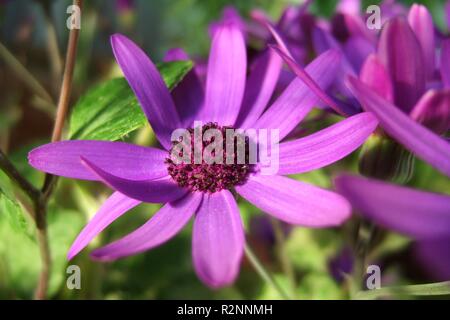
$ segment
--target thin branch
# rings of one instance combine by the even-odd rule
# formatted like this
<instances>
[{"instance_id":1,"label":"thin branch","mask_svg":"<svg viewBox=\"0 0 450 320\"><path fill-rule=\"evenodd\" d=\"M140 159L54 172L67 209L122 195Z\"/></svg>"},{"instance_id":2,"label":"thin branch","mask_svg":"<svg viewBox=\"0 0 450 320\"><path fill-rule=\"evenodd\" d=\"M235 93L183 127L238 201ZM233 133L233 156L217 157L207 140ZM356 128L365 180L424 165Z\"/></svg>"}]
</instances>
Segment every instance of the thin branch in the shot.
<instances>
[{"instance_id":1,"label":"thin branch","mask_svg":"<svg viewBox=\"0 0 450 320\"><path fill-rule=\"evenodd\" d=\"M41 191L43 196L43 203L36 209L36 216L37 236L41 255L42 265L38 286L35 295L36 299L45 299L48 289L49 278L51 270L51 257L49 245L46 218L46 209L48 200L54 188L56 180L54 175L47 174ZM57 112L52 135L52 142L60 141L62 137L62 133L66 116L68 112L71 92L72 90L72 82L76 57L79 33L79 29L74 28L70 30L64 72L57 108ZM79 7L81 12L82 0L74 0L72 4Z\"/></svg>"},{"instance_id":2,"label":"thin branch","mask_svg":"<svg viewBox=\"0 0 450 320\"><path fill-rule=\"evenodd\" d=\"M61 140L63 126L68 110L72 86L72 82L73 76L76 57L78 40L79 34L79 29L74 28L70 30L68 47L66 55L66 62L60 94L58 103L57 112L55 123L52 136L52 142L59 141ZM74 0L73 4L81 8L82 0Z\"/></svg>"},{"instance_id":3,"label":"thin branch","mask_svg":"<svg viewBox=\"0 0 450 320\"><path fill-rule=\"evenodd\" d=\"M13 54L0 42L0 55L6 63L22 80L35 94L39 96L43 99L48 103L54 106L55 104L51 96L43 86L39 82L22 64L19 60L15 58Z\"/></svg>"}]
</instances>

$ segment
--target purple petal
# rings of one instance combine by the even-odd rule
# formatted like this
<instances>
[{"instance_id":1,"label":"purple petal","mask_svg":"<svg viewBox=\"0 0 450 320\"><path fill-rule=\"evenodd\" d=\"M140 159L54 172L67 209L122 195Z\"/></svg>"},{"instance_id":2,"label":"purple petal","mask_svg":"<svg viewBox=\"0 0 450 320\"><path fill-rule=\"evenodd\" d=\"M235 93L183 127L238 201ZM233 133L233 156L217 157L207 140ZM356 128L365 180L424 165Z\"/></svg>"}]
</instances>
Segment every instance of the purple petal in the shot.
<instances>
[{"instance_id":1,"label":"purple petal","mask_svg":"<svg viewBox=\"0 0 450 320\"><path fill-rule=\"evenodd\" d=\"M191 127L194 121L197 120L199 114L204 105L204 88L195 70L191 70L176 87L172 90L172 97L184 128ZM166 55L164 61L189 60L188 55L181 49L171 49Z\"/></svg>"},{"instance_id":2,"label":"purple petal","mask_svg":"<svg viewBox=\"0 0 450 320\"><path fill-rule=\"evenodd\" d=\"M339 122L327 128L303 138L287 142L281 143L279 147L279 166L278 175L293 174L305 172L317 169L333 163L343 158L358 148L376 128L378 123L375 117L370 113L361 113Z\"/></svg>"},{"instance_id":3,"label":"purple petal","mask_svg":"<svg viewBox=\"0 0 450 320\"><path fill-rule=\"evenodd\" d=\"M334 49L339 51L342 55L341 63L335 79L333 85L341 95L348 98L351 97L351 93L345 83L345 80L349 74L350 75L356 76L355 70L352 65L344 54L340 44L334 38L329 31L317 26L312 30L312 37L315 50L319 53L322 53L329 49Z\"/></svg>"},{"instance_id":4,"label":"purple petal","mask_svg":"<svg viewBox=\"0 0 450 320\"><path fill-rule=\"evenodd\" d=\"M292 55L284 39L284 35L281 34L277 29L277 27L273 26L272 25L268 17L264 15L255 15L254 14L253 19L257 21L267 29L270 33L275 41L284 53L292 59Z\"/></svg>"},{"instance_id":5,"label":"purple petal","mask_svg":"<svg viewBox=\"0 0 450 320\"><path fill-rule=\"evenodd\" d=\"M432 79L434 73L435 67L435 44L434 31L435 33L432 17L430 13L426 7L422 5L417 4L413 4L409 12L408 19L409 24L420 44L422 51L425 64L426 72L428 79Z\"/></svg>"},{"instance_id":6,"label":"purple petal","mask_svg":"<svg viewBox=\"0 0 450 320\"><path fill-rule=\"evenodd\" d=\"M359 78L364 83L368 86L378 94L385 99L391 102L393 101L393 88L391 80L389 75L387 71L382 63L375 54L373 54L368 57L363 66L361 70Z\"/></svg>"},{"instance_id":7,"label":"purple petal","mask_svg":"<svg viewBox=\"0 0 450 320\"><path fill-rule=\"evenodd\" d=\"M365 38L359 36L350 37L345 44L343 49L347 58L352 65L355 70L361 70L364 63L369 55L375 52L374 44Z\"/></svg>"},{"instance_id":8,"label":"purple petal","mask_svg":"<svg viewBox=\"0 0 450 320\"><path fill-rule=\"evenodd\" d=\"M255 122L260 117L267 105L274 91L281 70L282 62L281 58L271 50L266 50L261 56L257 58L250 73L240 113L237 121L236 122L236 127L243 128L247 128Z\"/></svg>"},{"instance_id":9,"label":"purple petal","mask_svg":"<svg viewBox=\"0 0 450 320\"><path fill-rule=\"evenodd\" d=\"M312 40L313 38L313 44L314 48L317 53L322 53L330 49L341 49L341 47L338 41L331 35L329 30L325 30L324 28L319 26L314 27Z\"/></svg>"},{"instance_id":10,"label":"purple petal","mask_svg":"<svg viewBox=\"0 0 450 320\"><path fill-rule=\"evenodd\" d=\"M187 53L181 48L170 48L166 53L163 59L164 62L179 61L184 61L189 60L189 57Z\"/></svg>"},{"instance_id":11,"label":"purple petal","mask_svg":"<svg viewBox=\"0 0 450 320\"><path fill-rule=\"evenodd\" d=\"M354 36L368 39L371 39L371 35L365 23L359 15L355 15L343 13L336 13L332 19L332 25L333 35L342 42L346 42L349 38Z\"/></svg>"},{"instance_id":12,"label":"purple petal","mask_svg":"<svg viewBox=\"0 0 450 320\"><path fill-rule=\"evenodd\" d=\"M356 79L349 79L353 92L368 112L373 112L377 117L382 128L392 137L417 156L436 168L446 175L450 176L450 144L426 128L417 123L409 117L394 105L379 96L362 83Z\"/></svg>"},{"instance_id":13,"label":"purple petal","mask_svg":"<svg viewBox=\"0 0 450 320\"><path fill-rule=\"evenodd\" d=\"M211 23L208 28L209 33L212 38L214 37L216 31L220 29L224 23L232 23L236 25L242 32L245 32L247 28L245 23L242 19L237 10L231 5L226 7L223 10L221 19L218 21Z\"/></svg>"},{"instance_id":14,"label":"purple petal","mask_svg":"<svg viewBox=\"0 0 450 320\"><path fill-rule=\"evenodd\" d=\"M420 45L413 32L404 18L399 17L390 20L385 24L381 34L378 51L381 60L384 64L390 74L394 88L394 98L395 104L407 112L409 112L423 93L425 89L425 72L424 61Z\"/></svg>"},{"instance_id":15,"label":"purple petal","mask_svg":"<svg viewBox=\"0 0 450 320\"><path fill-rule=\"evenodd\" d=\"M450 236L445 238L430 239L418 241L413 248L414 252L418 258L420 263L424 268L427 273L434 279L438 281L447 281L450 277L450 252L449 248L450 244Z\"/></svg>"},{"instance_id":16,"label":"purple petal","mask_svg":"<svg viewBox=\"0 0 450 320\"><path fill-rule=\"evenodd\" d=\"M145 53L133 42L125 36L118 34L111 36L111 43L115 57L127 80L134 92L156 135L163 146L168 150L171 146L170 138L174 129L180 128L181 124L176 109L169 92L164 82L155 66Z\"/></svg>"},{"instance_id":17,"label":"purple petal","mask_svg":"<svg viewBox=\"0 0 450 320\"><path fill-rule=\"evenodd\" d=\"M411 112L410 117L414 120L440 135L445 133L450 127L450 92L449 88L444 90L430 90L424 95Z\"/></svg>"},{"instance_id":18,"label":"purple petal","mask_svg":"<svg viewBox=\"0 0 450 320\"><path fill-rule=\"evenodd\" d=\"M251 176L245 184L241 186L236 186L236 191L247 200L260 209L268 213L285 222L310 227L325 227L339 225L349 217L351 213L351 208L349 203L341 196L336 193L285 177L281 176L267 176L258 175Z\"/></svg>"},{"instance_id":19,"label":"purple petal","mask_svg":"<svg viewBox=\"0 0 450 320\"><path fill-rule=\"evenodd\" d=\"M67 255L68 260L70 260L89 244L96 236L119 217L142 202L131 198L130 198L118 192L114 192L102 205L101 207L92 219L84 228L80 233L72 245Z\"/></svg>"},{"instance_id":20,"label":"purple petal","mask_svg":"<svg viewBox=\"0 0 450 320\"><path fill-rule=\"evenodd\" d=\"M108 261L135 254L145 251L160 245L175 236L187 223L193 215L201 202L202 196L199 192L195 194L190 194L183 198L166 204L142 226L133 232L122 238L92 252L91 256L98 260Z\"/></svg>"},{"instance_id":21,"label":"purple petal","mask_svg":"<svg viewBox=\"0 0 450 320\"><path fill-rule=\"evenodd\" d=\"M187 191L181 188L169 177L156 180L132 180L118 177L103 170L84 157L81 157L81 162L95 174L99 177L99 179L111 188L131 198L145 202L156 203L162 203L176 200L185 195Z\"/></svg>"},{"instance_id":22,"label":"purple petal","mask_svg":"<svg viewBox=\"0 0 450 320\"><path fill-rule=\"evenodd\" d=\"M421 191L384 182L380 180L374 180L356 176L344 175L336 178L335 183L337 190L349 200L354 208L370 219L385 227L416 238L431 238L443 236L450 234L450 196Z\"/></svg>"},{"instance_id":23,"label":"purple petal","mask_svg":"<svg viewBox=\"0 0 450 320\"><path fill-rule=\"evenodd\" d=\"M216 288L228 285L234 281L238 274L244 247L244 231L236 202L231 193L227 189L217 193L205 195L202 203L196 215L193 228L192 251L194 267L200 279L206 284L211 287Z\"/></svg>"},{"instance_id":24,"label":"purple petal","mask_svg":"<svg viewBox=\"0 0 450 320\"><path fill-rule=\"evenodd\" d=\"M275 26L278 30L282 30L289 38L296 39L301 39L306 31L307 30L302 30L301 22L305 16L305 11L306 11L310 1L304 1L300 7L289 5L284 9L279 18ZM271 21L267 19L268 22Z\"/></svg>"},{"instance_id":25,"label":"purple petal","mask_svg":"<svg viewBox=\"0 0 450 320\"><path fill-rule=\"evenodd\" d=\"M339 114L345 115L345 112L340 109L340 108L332 98L328 96L324 90L301 68L293 59L290 55L288 51L287 51L281 47L270 47L273 49L280 55L289 67L296 75L300 79L307 85L309 89L313 91L320 99L323 102L328 105Z\"/></svg>"},{"instance_id":26,"label":"purple petal","mask_svg":"<svg viewBox=\"0 0 450 320\"><path fill-rule=\"evenodd\" d=\"M357 16L360 15L361 11L361 0L340 0L338 4L337 3L336 11L348 14Z\"/></svg>"},{"instance_id":27,"label":"purple petal","mask_svg":"<svg viewBox=\"0 0 450 320\"><path fill-rule=\"evenodd\" d=\"M214 35L209 58L206 85L205 110L200 119L208 121L218 122L223 125L233 125L237 118L244 94L246 74L246 49L243 35L240 29L233 23L225 23L218 28Z\"/></svg>"},{"instance_id":28,"label":"purple petal","mask_svg":"<svg viewBox=\"0 0 450 320\"><path fill-rule=\"evenodd\" d=\"M443 83L446 88L450 88L450 38L449 40L445 40L442 42L441 59L441 71L441 75Z\"/></svg>"},{"instance_id":29,"label":"purple petal","mask_svg":"<svg viewBox=\"0 0 450 320\"><path fill-rule=\"evenodd\" d=\"M73 140L46 144L34 149L29 153L28 158L30 165L39 170L56 175L77 179L92 180L99 180L98 176L94 174L83 165L80 160L80 155L90 159L107 171L122 178L135 179L153 179L165 176L167 175L167 168L164 162L168 156L167 152L155 148L139 146L121 142L78 140Z\"/></svg>"},{"instance_id":30,"label":"purple petal","mask_svg":"<svg viewBox=\"0 0 450 320\"><path fill-rule=\"evenodd\" d=\"M308 87L302 80L296 78L291 83L270 107L252 127L256 129L262 128L267 129L280 129L280 139L286 136L306 115L320 100ZM322 89L326 89L333 80L339 67L340 59L340 55L336 50L331 50L324 53L317 58L306 67L306 71L309 75Z\"/></svg>"},{"instance_id":31,"label":"purple petal","mask_svg":"<svg viewBox=\"0 0 450 320\"><path fill-rule=\"evenodd\" d=\"M380 3L381 15L381 19L382 25L384 25L386 21L398 16L405 16L408 14L407 9L403 4L404 3L398 3L398 1L394 0L384 0Z\"/></svg>"}]
</instances>

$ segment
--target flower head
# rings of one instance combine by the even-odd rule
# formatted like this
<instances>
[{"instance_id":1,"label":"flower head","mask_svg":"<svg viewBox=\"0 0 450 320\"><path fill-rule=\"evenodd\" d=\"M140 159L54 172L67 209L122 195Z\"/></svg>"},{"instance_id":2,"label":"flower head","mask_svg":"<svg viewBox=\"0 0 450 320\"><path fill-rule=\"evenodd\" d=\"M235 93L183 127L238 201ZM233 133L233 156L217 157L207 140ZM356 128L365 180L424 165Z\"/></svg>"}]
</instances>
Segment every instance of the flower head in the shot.
<instances>
[{"instance_id":1,"label":"flower head","mask_svg":"<svg viewBox=\"0 0 450 320\"><path fill-rule=\"evenodd\" d=\"M339 225L350 215L350 206L344 198L336 193L288 178L282 175L305 172L323 167L344 157L360 146L378 124L370 113L361 113L307 137L280 143L277 155L278 171L270 175L263 175L258 157L255 164L244 163L220 164L203 162L183 164L172 162L171 154L176 140L171 139L172 133L181 127L188 134L185 143L192 139L196 129L205 134L210 128L222 132L227 128L277 130L280 139L285 138L317 103L319 98L299 79L293 80L283 93L266 109L276 82L272 76L281 65L278 56L264 55L246 77L247 63L244 37L239 27L231 21L226 21L215 29L208 64L206 87L192 73L176 90L172 98L152 62L139 47L126 37L116 34L111 39L114 54L163 148L142 147L120 142L94 141L68 141L44 145L33 150L29 155L29 163L36 168L54 174L73 178L102 181L115 191L79 235L68 253L69 258L75 256L99 233L113 221L141 202L165 203L163 207L145 224L127 236L93 252L95 259L110 260L145 251L161 244L173 237L194 217L192 245L193 266L201 280L211 287L219 287L230 284L237 277L244 246L244 233L234 192L269 214L289 223L311 227L322 227ZM306 71L321 88L326 88L334 78L340 57L335 51L327 51L306 67ZM209 139L199 150L203 153L214 140ZM194 121L201 121L203 126L196 126Z\"/></svg>"}]
</instances>

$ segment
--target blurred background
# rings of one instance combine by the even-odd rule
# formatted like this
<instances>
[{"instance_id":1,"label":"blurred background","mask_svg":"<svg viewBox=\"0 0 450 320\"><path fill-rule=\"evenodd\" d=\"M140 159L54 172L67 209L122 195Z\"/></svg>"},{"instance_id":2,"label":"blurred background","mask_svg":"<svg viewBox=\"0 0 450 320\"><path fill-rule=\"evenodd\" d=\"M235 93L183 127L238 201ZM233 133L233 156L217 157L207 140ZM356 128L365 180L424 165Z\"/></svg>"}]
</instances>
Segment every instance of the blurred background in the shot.
<instances>
[{"instance_id":1,"label":"blurred background","mask_svg":"<svg viewBox=\"0 0 450 320\"><path fill-rule=\"evenodd\" d=\"M207 288L197 279L191 264L191 225L166 244L149 252L107 264L91 261L88 254L91 249L123 236L142 224L157 210L158 205L141 205L118 220L69 264L80 265L82 279L81 290L68 290L66 284L67 250L78 233L111 192L98 183L60 179L49 207L48 219L50 243L53 259L49 296L56 299L208 299L213 298L236 299L254 299L279 298L276 292L259 278L248 261L244 260L239 279L234 286L216 291ZM31 168L27 163L26 155L33 147L49 141L59 91L68 36L66 8L71 4L70 0L39 1L25 0L0 0L0 147L10 158L24 176L37 187L42 187L43 174ZM141 45L154 61L161 61L166 51L174 47L181 47L198 60L207 56L210 42L208 25L219 18L223 9L232 4L246 20L251 9L259 8L265 11L273 20L277 20L287 5L297 5L301 1L287 0L257 0L235 1L179 0L175 1L157 0L93 0L84 2L71 102L71 107L90 87L121 74L113 58L109 42L110 35L117 32L124 33ZM249 204L242 202L240 206L247 232L247 238L261 260L282 286L288 287L289 278L284 269L277 239L283 238L297 284L295 289L299 299L334 299L349 298L349 284L344 275L352 273L353 263L351 247L355 220L338 229L314 230L281 226L282 234L274 232L273 223ZM0 238L0 299L32 298L41 265L33 224L26 212L27 208L7 195L16 192L5 175L0 171ZM379 232L372 260L383 267L383 284L409 284L441 280L438 275L428 272L427 266L414 253L414 247L409 239L393 233ZM410 184L430 191L449 192L448 180L424 163L418 161L416 173ZM347 171L356 170L357 154L337 164L308 174L298 175L298 179L329 188L334 173L342 169ZM126 136L124 140L144 145L156 143L148 125ZM430 9L439 28L445 33L443 1L416 1L423 3ZM333 14L336 1L315 0L310 11L319 16L328 17ZM363 1L363 8L378 1ZM406 6L413 1L402 1Z\"/></svg>"}]
</instances>

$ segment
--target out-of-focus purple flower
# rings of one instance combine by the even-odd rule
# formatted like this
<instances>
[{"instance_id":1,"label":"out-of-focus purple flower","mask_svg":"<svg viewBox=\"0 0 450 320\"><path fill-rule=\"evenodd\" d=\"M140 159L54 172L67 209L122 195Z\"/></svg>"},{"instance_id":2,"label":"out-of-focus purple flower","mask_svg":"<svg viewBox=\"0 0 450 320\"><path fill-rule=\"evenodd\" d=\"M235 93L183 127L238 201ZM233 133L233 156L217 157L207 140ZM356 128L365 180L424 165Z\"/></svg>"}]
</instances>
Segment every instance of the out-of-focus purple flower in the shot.
<instances>
[{"instance_id":1,"label":"out-of-focus purple flower","mask_svg":"<svg viewBox=\"0 0 450 320\"><path fill-rule=\"evenodd\" d=\"M383 0L380 5L381 16L382 24L391 19L398 16L404 16L406 15L408 11L406 6L405 6L401 3L395 0Z\"/></svg>"},{"instance_id":2,"label":"out-of-focus purple flower","mask_svg":"<svg viewBox=\"0 0 450 320\"><path fill-rule=\"evenodd\" d=\"M350 77L349 83L351 90L366 110L374 112L380 120L380 126L392 137L417 156L426 161L445 174L450 176L450 145L436 134L444 134L450 127L450 92L447 88L448 71L447 55L449 55L448 40L444 41L441 56L440 75L437 71L435 60L436 51L434 37L434 28L432 24L431 17L425 7L414 4L409 13L409 23L405 18L397 17L390 20L384 25L378 47L378 53L368 57L361 70L359 80ZM438 83L437 88L428 89L437 78Z\"/></svg>"},{"instance_id":3,"label":"out-of-focus purple flower","mask_svg":"<svg viewBox=\"0 0 450 320\"><path fill-rule=\"evenodd\" d=\"M345 246L333 259L330 260L329 265L329 271L335 280L340 283L344 281L346 275L351 274L354 266L354 257L353 253L351 249Z\"/></svg>"},{"instance_id":4,"label":"out-of-focus purple flower","mask_svg":"<svg viewBox=\"0 0 450 320\"><path fill-rule=\"evenodd\" d=\"M449 54L447 41L443 42L441 71L442 77L436 72L434 40L434 31L429 14L424 6L413 6L410 11L410 23L406 19L399 17L392 19L386 23L382 31L378 48L378 53L367 58L360 72L360 80L350 76L349 83L351 91L366 110L374 112L380 120L380 126L392 137L417 156L426 161L444 173L450 176L450 145L431 131L441 134L447 131L450 127L450 94L446 87L448 67L445 56ZM437 74L440 78L438 88L428 89L429 80L433 80ZM415 26L414 32L410 24Z\"/></svg>"},{"instance_id":5,"label":"out-of-focus purple flower","mask_svg":"<svg viewBox=\"0 0 450 320\"><path fill-rule=\"evenodd\" d=\"M435 278L448 280L450 276L450 259L448 247L450 243L450 196L446 195L421 191L388 183L383 181L348 175L341 175L335 179L336 189L349 200L354 208L363 215L381 226L409 236L417 240L416 250L424 264L428 266L430 272Z\"/></svg>"},{"instance_id":6,"label":"out-of-focus purple flower","mask_svg":"<svg viewBox=\"0 0 450 320\"><path fill-rule=\"evenodd\" d=\"M298 7L290 6L286 7L278 21L272 22L270 18L266 16L264 12L256 9L251 11L251 16L255 25L252 29L259 29L257 37L266 44L270 44L273 43L273 34L267 29L267 25L272 25L283 38L288 45L291 53L297 62L304 66L309 60L309 54L312 50L312 39L311 35L313 27L316 23L316 18L307 11L312 1L306 1ZM290 76L289 80L293 80Z\"/></svg>"},{"instance_id":7,"label":"out-of-focus purple flower","mask_svg":"<svg viewBox=\"0 0 450 320\"><path fill-rule=\"evenodd\" d=\"M450 244L450 236L446 238L427 239L415 242L413 248L415 254L416 254L418 261L429 275L437 281L448 281L450 278L450 252L449 248Z\"/></svg>"},{"instance_id":8,"label":"out-of-focus purple flower","mask_svg":"<svg viewBox=\"0 0 450 320\"><path fill-rule=\"evenodd\" d=\"M243 33L245 36L247 32L247 28L248 29L246 24L241 17L236 9L232 6L228 6L223 9L223 10L221 18L219 21L212 22L209 26L209 33L211 37L213 37L216 30L220 29L221 25L225 23L232 23L236 25Z\"/></svg>"},{"instance_id":9,"label":"out-of-focus purple flower","mask_svg":"<svg viewBox=\"0 0 450 320\"><path fill-rule=\"evenodd\" d=\"M132 9L133 9L134 3L134 1L132 0L116 0L116 7L119 12L127 12Z\"/></svg>"},{"instance_id":10,"label":"out-of-focus purple flower","mask_svg":"<svg viewBox=\"0 0 450 320\"><path fill-rule=\"evenodd\" d=\"M147 223L127 236L93 252L95 259L111 260L145 251L161 244L174 237L194 215L192 247L193 263L199 278L211 287L220 287L232 283L238 274L244 246L244 234L237 204L230 190L233 190L260 209L285 222L311 227L322 227L339 225L350 215L350 206L344 198L336 193L288 178L283 175L305 172L326 166L344 157L359 147L378 125L372 113L361 113L304 138L280 143L279 148L279 169L276 175L261 175L258 165L209 164L204 161L198 164L176 164L170 161L171 133L178 128L193 128L192 119L205 123L201 129L215 128L222 131L227 127L278 130L280 139L286 137L318 102L319 98L299 79L294 79L282 94L265 110L274 87L271 83L271 72L261 72L256 63L246 84L247 63L244 37L239 26L228 21L219 26L214 33L209 59L204 97L189 97L190 94L202 95L202 88L193 89L200 84L192 77L187 78L188 83L177 88L172 98L154 64L138 46L122 35L114 35L111 39L114 55L150 123L163 149L137 146L120 142L96 141L67 141L44 145L30 151L29 162L35 168L53 174L72 178L102 181L115 191L76 239L68 254L69 259L76 255L99 233L121 215L142 202L166 203ZM332 50L321 55L306 67L306 72L322 89L326 89L335 76L340 57L338 53ZM181 51L171 53L171 59L186 58Z\"/></svg>"}]
</instances>

